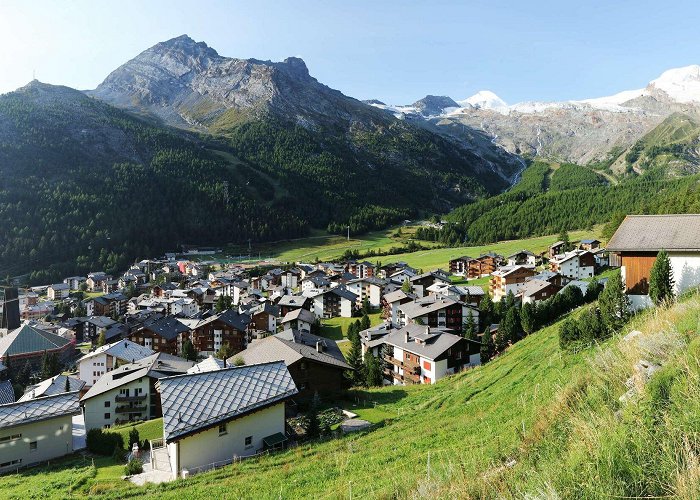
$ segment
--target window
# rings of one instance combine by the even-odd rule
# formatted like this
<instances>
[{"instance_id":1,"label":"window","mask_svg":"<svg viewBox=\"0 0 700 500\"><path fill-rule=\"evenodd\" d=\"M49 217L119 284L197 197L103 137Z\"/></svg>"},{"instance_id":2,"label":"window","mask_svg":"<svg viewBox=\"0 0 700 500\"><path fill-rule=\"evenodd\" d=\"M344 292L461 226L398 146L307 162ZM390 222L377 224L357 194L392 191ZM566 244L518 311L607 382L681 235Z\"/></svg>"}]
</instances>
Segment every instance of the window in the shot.
<instances>
[{"instance_id":1,"label":"window","mask_svg":"<svg viewBox=\"0 0 700 500\"><path fill-rule=\"evenodd\" d=\"M29 448L30 452L35 452L37 449L37 441L34 441L29 443Z\"/></svg>"},{"instance_id":2,"label":"window","mask_svg":"<svg viewBox=\"0 0 700 500\"><path fill-rule=\"evenodd\" d=\"M252 446L252 436L249 436L245 438L245 445L246 449L251 448Z\"/></svg>"},{"instance_id":3,"label":"window","mask_svg":"<svg viewBox=\"0 0 700 500\"><path fill-rule=\"evenodd\" d=\"M21 464L22 460L23 459L16 459L8 462L0 463L0 468L3 467L8 467L8 466Z\"/></svg>"},{"instance_id":4,"label":"window","mask_svg":"<svg viewBox=\"0 0 700 500\"><path fill-rule=\"evenodd\" d=\"M227 427L226 423L222 423L224 424L219 424L218 428L219 436L227 434Z\"/></svg>"},{"instance_id":5,"label":"window","mask_svg":"<svg viewBox=\"0 0 700 500\"><path fill-rule=\"evenodd\" d=\"M104 415L104 419L108 420L112 417L110 417L110 413L105 413Z\"/></svg>"},{"instance_id":6,"label":"window","mask_svg":"<svg viewBox=\"0 0 700 500\"><path fill-rule=\"evenodd\" d=\"M0 437L0 442L5 442L20 439L22 436L22 434L13 434L15 435L11 435Z\"/></svg>"},{"instance_id":7,"label":"window","mask_svg":"<svg viewBox=\"0 0 700 500\"><path fill-rule=\"evenodd\" d=\"M110 401L105 401L104 403L104 407L107 408L109 408L111 403Z\"/></svg>"}]
</instances>

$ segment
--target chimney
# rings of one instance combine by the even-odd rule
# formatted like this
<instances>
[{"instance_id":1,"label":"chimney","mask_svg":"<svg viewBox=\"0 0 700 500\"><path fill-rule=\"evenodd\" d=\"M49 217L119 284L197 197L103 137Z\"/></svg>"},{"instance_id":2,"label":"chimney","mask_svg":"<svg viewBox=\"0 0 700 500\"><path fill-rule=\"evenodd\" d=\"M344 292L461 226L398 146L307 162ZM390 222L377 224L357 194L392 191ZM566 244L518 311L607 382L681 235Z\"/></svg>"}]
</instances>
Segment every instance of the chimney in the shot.
<instances>
[{"instance_id":1,"label":"chimney","mask_svg":"<svg viewBox=\"0 0 700 500\"><path fill-rule=\"evenodd\" d=\"M405 332L405 342L408 343L410 339L409 333L407 329Z\"/></svg>"},{"instance_id":2,"label":"chimney","mask_svg":"<svg viewBox=\"0 0 700 500\"><path fill-rule=\"evenodd\" d=\"M226 368L227 368L227 360L225 357L223 360L223 367Z\"/></svg>"},{"instance_id":3,"label":"chimney","mask_svg":"<svg viewBox=\"0 0 700 500\"><path fill-rule=\"evenodd\" d=\"M321 353L324 351L324 347L322 341L320 341L320 340L316 342L316 348L317 352Z\"/></svg>"}]
</instances>

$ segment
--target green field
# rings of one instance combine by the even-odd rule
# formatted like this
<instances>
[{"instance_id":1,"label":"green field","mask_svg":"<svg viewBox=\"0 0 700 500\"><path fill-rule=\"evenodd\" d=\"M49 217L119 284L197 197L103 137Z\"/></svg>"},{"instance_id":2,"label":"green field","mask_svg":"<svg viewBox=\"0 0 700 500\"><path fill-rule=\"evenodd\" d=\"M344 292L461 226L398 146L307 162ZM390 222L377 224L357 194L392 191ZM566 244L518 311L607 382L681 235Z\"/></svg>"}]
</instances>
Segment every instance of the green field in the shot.
<instances>
[{"instance_id":1,"label":"green field","mask_svg":"<svg viewBox=\"0 0 700 500\"><path fill-rule=\"evenodd\" d=\"M139 432L139 437L140 441L157 439L163 437L163 425L162 418L157 419L135 424L128 424L112 427L109 432L116 432L122 435L125 443L125 446L128 445L129 436L129 432L132 428L136 428Z\"/></svg>"},{"instance_id":2,"label":"green field","mask_svg":"<svg viewBox=\"0 0 700 500\"><path fill-rule=\"evenodd\" d=\"M325 337L335 340L340 340L347 337L347 330L350 324L360 319L359 317L346 318L340 317L328 319L323 319L320 334ZM370 320L372 327L382 322L381 311L369 315Z\"/></svg>"}]
</instances>

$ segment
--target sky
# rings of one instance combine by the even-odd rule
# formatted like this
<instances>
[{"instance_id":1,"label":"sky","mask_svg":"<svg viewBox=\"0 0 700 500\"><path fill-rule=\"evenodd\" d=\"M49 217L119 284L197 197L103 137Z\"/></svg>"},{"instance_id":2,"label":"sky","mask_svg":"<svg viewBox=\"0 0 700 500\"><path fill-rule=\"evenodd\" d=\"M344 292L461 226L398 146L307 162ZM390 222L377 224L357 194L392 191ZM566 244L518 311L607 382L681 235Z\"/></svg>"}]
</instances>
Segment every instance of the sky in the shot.
<instances>
[{"instance_id":1,"label":"sky","mask_svg":"<svg viewBox=\"0 0 700 500\"><path fill-rule=\"evenodd\" d=\"M559 100L592 98L643 87L666 69L700 63L699 2L682 0L671 3L618 0L477 1L253 0L249 1L113 0L0 0L0 94L27 84L35 76L39 81L82 89L93 89L114 69L154 44L184 34L208 44L224 56L278 61L290 56L303 57L314 78L359 100L375 98L390 104L409 104L428 94L449 96L459 100L487 88L509 103L531 100Z\"/></svg>"}]
</instances>

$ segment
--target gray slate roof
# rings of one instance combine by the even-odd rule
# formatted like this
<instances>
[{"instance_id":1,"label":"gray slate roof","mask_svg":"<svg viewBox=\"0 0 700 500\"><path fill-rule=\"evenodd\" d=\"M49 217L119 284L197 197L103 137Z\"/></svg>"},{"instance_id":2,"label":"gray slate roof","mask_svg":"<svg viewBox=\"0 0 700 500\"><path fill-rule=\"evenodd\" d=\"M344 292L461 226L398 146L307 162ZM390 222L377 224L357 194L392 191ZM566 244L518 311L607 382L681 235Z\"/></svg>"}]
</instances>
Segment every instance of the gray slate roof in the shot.
<instances>
[{"instance_id":1,"label":"gray slate roof","mask_svg":"<svg viewBox=\"0 0 700 500\"><path fill-rule=\"evenodd\" d=\"M262 364L237 367L202 373L163 378L158 383L162 403L164 435L166 442L172 442L189 435L248 414L256 410L284 400L299 393L289 372L282 361Z\"/></svg>"},{"instance_id":2,"label":"gray slate roof","mask_svg":"<svg viewBox=\"0 0 700 500\"><path fill-rule=\"evenodd\" d=\"M13 390L12 383L8 380L0 382L0 405L14 403L15 401L14 388Z\"/></svg>"},{"instance_id":3,"label":"gray slate roof","mask_svg":"<svg viewBox=\"0 0 700 500\"><path fill-rule=\"evenodd\" d=\"M399 306L399 309L409 318L416 318L432 312L434 312L453 305L458 302L445 296L429 296L427 297L423 297Z\"/></svg>"},{"instance_id":4,"label":"gray slate roof","mask_svg":"<svg viewBox=\"0 0 700 500\"><path fill-rule=\"evenodd\" d=\"M94 351L85 355L78 360L78 363L103 353L108 354L118 359L128 362L133 362L152 355L156 352L149 348L125 339L98 348Z\"/></svg>"},{"instance_id":5,"label":"gray slate roof","mask_svg":"<svg viewBox=\"0 0 700 500\"><path fill-rule=\"evenodd\" d=\"M410 324L400 329L395 330L384 338L384 343L392 345L426 358L435 360L444 354L448 349L462 340L462 337L437 329L428 327L423 325ZM406 343L406 333L409 333L409 341ZM416 342L417 338L421 342Z\"/></svg>"},{"instance_id":6,"label":"gray slate roof","mask_svg":"<svg viewBox=\"0 0 700 500\"><path fill-rule=\"evenodd\" d=\"M198 363L191 368L187 370L188 374L200 373L219 370L225 367L225 361L217 358L213 356L210 356Z\"/></svg>"},{"instance_id":7,"label":"gray slate roof","mask_svg":"<svg viewBox=\"0 0 700 500\"><path fill-rule=\"evenodd\" d=\"M296 320L300 320L304 322L310 323L314 323L316 319L316 316L308 310L300 308L301 309L296 309L289 312L281 319L280 323L282 324Z\"/></svg>"},{"instance_id":8,"label":"gray slate roof","mask_svg":"<svg viewBox=\"0 0 700 500\"><path fill-rule=\"evenodd\" d=\"M251 343L246 349L229 359L231 365L236 357L240 357L248 364L262 363L283 360L287 366L304 359L333 366L342 369L352 369L347 363L336 342L330 339L292 329L288 329L282 332ZM322 352L318 352L316 345L319 341L323 347Z\"/></svg>"},{"instance_id":9,"label":"gray slate roof","mask_svg":"<svg viewBox=\"0 0 700 500\"><path fill-rule=\"evenodd\" d=\"M58 375L40 382L36 385L27 387L24 394L19 398L18 402L23 402L45 396L51 396L68 392L74 392L82 390L86 383L82 380L78 378L64 375ZM69 382L69 391L65 391L66 382L67 378Z\"/></svg>"},{"instance_id":10,"label":"gray slate roof","mask_svg":"<svg viewBox=\"0 0 700 500\"><path fill-rule=\"evenodd\" d=\"M8 428L68 415L75 415L80 413L80 409L77 392L70 392L57 395L34 399L29 401L0 405L0 429Z\"/></svg>"},{"instance_id":11,"label":"gray slate roof","mask_svg":"<svg viewBox=\"0 0 700 500\"><path fill-rule=\"evenodd\" d=\"M24 324L4 337L0 339L0 358L7 356L35 353L54 350L63 348L71 342L67 339L62 337L40 329L28 324Z\"/></svg>"},{"instance_id":12,"label":"gray slate roof","mask_svg":"<svg viewBox=\"0 0 700 500\"><path fill-rule=\"evenodd\" d=\"M607 251L633 251L656 252L662 249L680 251L700 251L700 214L683 214L679 215L628 215L617 230L607 245Z\"/></svg>"}]
</instances>

